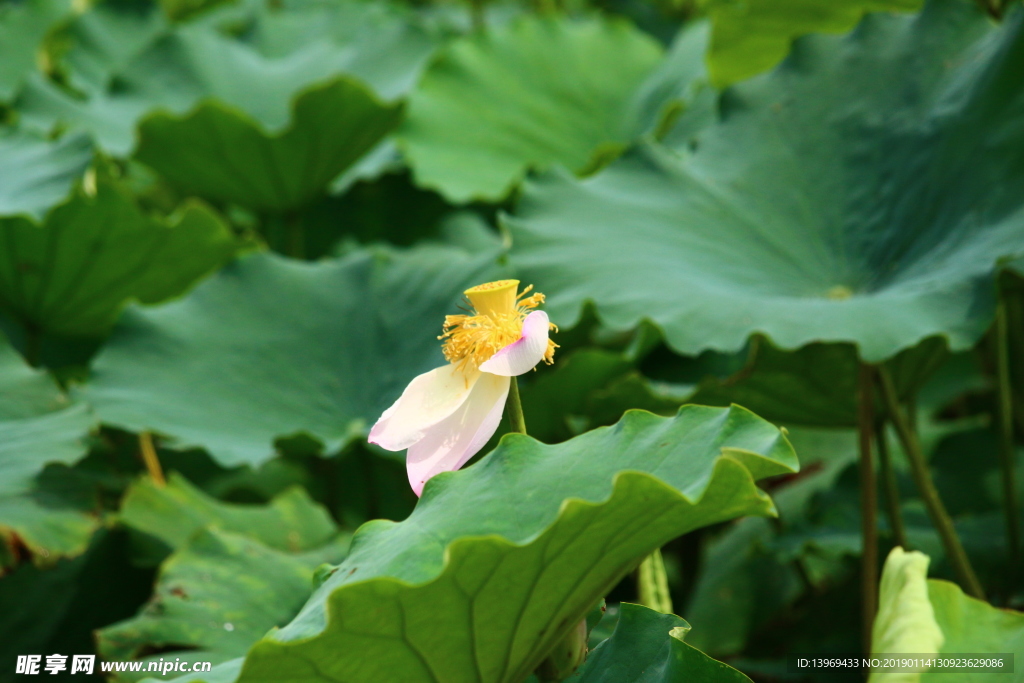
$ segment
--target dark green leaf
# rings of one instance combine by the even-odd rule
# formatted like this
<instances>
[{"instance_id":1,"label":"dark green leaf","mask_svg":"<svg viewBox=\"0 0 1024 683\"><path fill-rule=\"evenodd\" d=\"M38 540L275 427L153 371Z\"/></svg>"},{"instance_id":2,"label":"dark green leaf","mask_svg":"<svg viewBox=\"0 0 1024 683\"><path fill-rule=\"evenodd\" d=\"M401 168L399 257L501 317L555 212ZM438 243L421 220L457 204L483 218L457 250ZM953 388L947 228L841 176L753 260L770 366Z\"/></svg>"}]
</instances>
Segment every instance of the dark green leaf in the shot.
<instances>
[{"instance_id":1,"label":"dark green leaf","mask_svg":"<svg viewBox=\"0 0 1024 683\"><path fill-rule=\"evenodd\" d=\"M594 302L603 321L614 330L633 328L646 318L662 328L669 346L682 353L739 350L753 333L763 333L782 348L796 348L814 341L851 341L867 361L883 360L931 335L944 335L954 351L972 346L991 322L994 300L993 277L1000 259L1024 252L1024 205L1019 194L1004 189L1024 181L1024 159L1015 151L1024 141L1024 91L1014 86L1024 75L1024 11L1014 11L1002 26L994 26L975 7L957 0L934 0L919 17L869 15L858 29L845 37L815 36L799 40L790 59L770 75L736 87L724 95L722 121L703 132L696 151L683 157L657 146L645 145L589 180L579 181L555 172L529 184L511 227L514 260L523 277L548 293L553 322L571 325L587 300Z\"/></svg>"},{"instance_id":2,"label":"dark green leaf","mask_svg":"<svg viewBox=\"0 0 1024 683\"><path fill-rule=\"evenodd\" d=\"M176 446L203 446L223 465L256 464L274 456L274 439L304 433L319 439L330 452L362 434L396 398L412 377L445 363L437 339L445 314L455 313L463 289L496 278L495 252L470 256L457 248L425 247L406 252L357 251L341 259L308 264L259 253L235 262L183 300L154 309L129 311L94 365L92 381L82 390L103 421L135 431L151 430L174 437Z\"/></svg>"},{"instance_id":3,"label":"dark green leaf","mask_svg":"<svg viewBox=\"0 0 1024 683\"><path fill-rule=\"evenodd\" d=\"M27 327L69 335L100 336L107 332L129 299L151 304L180 294L198 279L229 259L240 246L225 224L205 206L191 202L168 221L152 218L141 210L126 191L110 180L92 177L65 202L51 210L41 225L25 217L0 218L0 241L6 246L0 254L0 305Z\"/></svg>"},{"instance_id":4,"label":"dark green leaf","mask_svg":"<svg viewBox=\"0 0 1024 683\"><path fill-rule=\"evenodd\" d=\"M683 640L690 628L686 621L675 615L663 614L639 605L621 603L619 609L619 616L613 635L590 653L584 666L568 680L583 683L688 683L692 681L711 683L723 682L738 683L749 683L749 678L731 667L713 659Z\"/></svg>"}]
</instances>

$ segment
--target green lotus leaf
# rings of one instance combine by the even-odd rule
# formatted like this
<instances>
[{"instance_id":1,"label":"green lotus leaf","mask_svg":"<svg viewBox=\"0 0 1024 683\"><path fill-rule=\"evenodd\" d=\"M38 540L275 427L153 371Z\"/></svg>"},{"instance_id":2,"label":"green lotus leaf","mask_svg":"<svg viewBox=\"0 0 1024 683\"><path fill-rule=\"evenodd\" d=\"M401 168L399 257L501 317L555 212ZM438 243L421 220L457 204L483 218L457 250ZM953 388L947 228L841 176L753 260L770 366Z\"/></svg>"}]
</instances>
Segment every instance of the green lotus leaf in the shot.
<instances>
[{"instance_id":1,"label":"green lotus leaf","mask_svg":"<svg viewBox=\"0 0 1024 683\"><path fill-rule=\"evenodd\" d=\"M299 487L291 487L264 506L246 505L221 502L197 489L178 473L172 471L166 486L158 486L149 478L140 479L128 490L122 502L119 518L123 524L156 537L173 549L179 550L203 527L214 525L227 532L246 536L273 550L295 553L321 547L337 534L337 529L326 510L311 500L305 490Z\"/></svg>"},{"instance_id":2,"label":"green lotus leaf","mask_svg":"<svg viewBox=\"0 0 1024 683\"><path fill-rule=\"evenodd\" d=\"M73 404L67 396L45 372L30 368L7 342L0 336L0 498L31 490L34 478L48 462L73 463L86 454L84 439L94 425L94 419L82 403Z\"/></svg>"},{"instance_id":3,"label":"green lotus leaf","mask_svg":"<svg viewBox=\"0 0 1024 683\"><path fill-rule=\"evenodd\" d=\"M528 16L491 30L456 40L434 61L410 97L408 117L400 132L400 141L418 184L438 190L453 202L502 199L529 169L558 163L581 172L603 153L624 147L642 132L639 128L645 110L633 101L662 56L656 41L624 22L598 19L576 21Z\"/></svg>"},{"instance_id":4,"label":"green lotus leaf","mask_svg":"<svg viewBox=\"0 0 1024 683\"><path fill-rule=\"evenodd\" d=\"M0 6L0 101L9 100L22 83L25 77L37 68L37 55L48 32L69 13L71 3L66 0L36 0L32 2L20 3L5 3Z\"/></svg>"},{"instance_id":5,"label":"green lotus leaf","mask_svg":"<svg viewBox=\"0 0 1024 683\"><path fill-rule=\"evenodd\" d=\"M497 278L496 252L471 255L454 248L425 247L403 252L358 250L343 258L306 264L263 253L242 258L196 289L188 298L156 308L129 310L94 363L91 382L81 390L104 422L136 431L151 430L174 438L170 445L204 447L223 465L254 464L273 458L276 438L304 433L321 441L330 452L354 439L390 405L414 376L445 363L437 338L445 315L454 313L465 288Z\"/></svg>"},{"instance_id":6,"label":"green lotus leaf","mask_svg":"<svg viewBox=\"0 0 1024 683\"><path fill-rule=\"evenodd\" d=\"M71 402L46 373L28 367L17 352L0 335L0 567L10 563L12 553L5 547L16 542L41 561L52 561L58 557L83 553L97 520L62 505L54 506L40 497L36 488L36 478L48 463L74 463L86 454L85 438L96 423L85 405Z\"/></svg>"},{"instance_id":7,"label":"green lotus leaf","mask_svg":"<svg viewBox=\"0 0 1024 683\"><path fill-rule=\"evenodd\" d=\"M792 471L798 466L792 448L777 429L746 410L685 406L672 419L632 410L615 426L597 429L559 445L545 445L523 435L506 435L496 450L466 470L441 474L429 481L419 505L405 522L375 521L363 526L354 538L351 553L317 591L292 623L258 642L248 653L238 681L319 682L330 681L523 681L560 638L588 614L594 604L653 549L689 530L747 514L773 515L772 501L753 483L759 478Z\"/></svg>"},{"instance_id":8,"label":"green lotus leaf","mask_svg":"<svg viewBox=\"0 0 1024 683\"><path fill-rule=\"evenodd\" d=\"M287 129L278 133L265 130L257 122L216 102L206 102L183 118L160 113L147 117L139 126L139 141L136 156L184 191L211 199L229 201L259 209L287 210L299 207L326 190L331 181L357 161L398 124L402 108L384 103L360 83L346 77L302 93L295 101L293 115Z\"/></svg>"},{"instance_id":9,"label":"green lotus leaf","mask_svg":"<svg viewBox=\"0 0 1024 683\"><path fill-rule=\"evenodd\" d=\"M926 578L929 561L929 557L917 551L905 552L897 546L889 555L882 574L878 611L873 630L872 652L886 654L895 653L946 654L970 653L987 654L1010 653L1019 655L1024 649L1024 613L995 607L983 601L965 595L960 588L951 582ZM909 683L939 681L972 683L991 680L993 673L963 670L955 672L942 671L902 674L901 679ZM872 673L868 681L875 683L889 679L891 674Z\"/></svg>"},{"instance_id":10,"label":"green lotus leaf","mask_svg":"<svg viewBox=\"0 0 1024 683\"><path fill-rule=\"evenodd\" d=\"M105 92L111 87L113 78L123 71L143 52L169 29L166 19L156 3L118 4L103 2L95 3L79 13L60 30L58 40L64 46L58 58L70 84L80 91L93 95Z\"/></svg>"},{"instance_id":11,"label":"green lotus leaf","mask_svg":"<svg viewBox=\"0 0 1024 683\"><path fill-rule=\"evenodd\" d=\"M917 11L923 0L831 0L827 3L816 0L748 0L741 2L730 0L711 0L706 7L713 23L712 41L707 59L714 82L721 87L743 80L777 65L789 52L793 38L811 33L824 32L843 33L855 26L867 12L888 11Z\"/></svg>"},{"instance_id":12,"label":"green lotus leaf","mask_svg":"<svg viewBox=\"0 0 1024 683\"><path fill-rule=\"evenodd\" d=\"M866 361L881 361L931 335L944 335L954 351L972 346L992 320L996 263L1024 251L1024 206L1019 193L1004 191L1024 177L1024 160L1014 151L1024 140L1024 131L1016 123L1024 113L1024 92L1009 85L1024 77L1024 12L1014 11L1002 26L995 26L973 6L953 0L935 0L917 17L870 15L848 36L811 36L798 40L788 61L771 73L725 92L721 122L704 131L695 150L682 156L653 144L643 145L593 178L580 181L558 172L528 183L515 217L507 220L513 236L512 257L524 280L544 283L552 319L565 326L577 319L585 301L593 301L602 320L613 329L633 328L645 319L659 325L673 350L694 355L705 349L729 351L740 349L752 333L762 333L785 350L816 341L853 341Z\"/></svg>"},{"instance_id":13,"label":"green lotus leaf","mask_svg":"<svg viewBox=\"0 0 1024 683\"><path fill-rule=\"evenodd\" d=\"M749 683L750 679L742 673L722 662L718 662L683 640L690 627L686 621L675 615L661 613L639 605L620 603L618 620L613 635L590 653L583 667L567 680L583 683L682 683L690 681Z\"/></svg>"},{"instance_id":14,"label":"green lotus leaf","mask_svg":"<svg viewBox=\"0 0 1024 683\"><path fill-rule=\"evenodd\" d=\"M126 156L136 147L135 127L141 119L157 110L181 118L204 102L216 102L233 112L254 133L271 139L290 125L294 98L302 92L345 75L369 86L378 98L392 100L402 96L415 80L434 45L422 32L398 17L378 17L373 8L358 9L364 3L341 3L334 9L323 7L324 17L314 11L296 12L267 8L240 19L252 27L242 40L218 30L216 24L197 22L166 31L153 30L140 16L119 12L116 24L91 10L74 24L67 67L72 82L87 91L88 97L74 97L58 85L38 75L30 79L15 104L24 123L47 131L57 125L90 133L101 147L116 155ZM351 104L355 113L367 98L381 108L390 110L368 94L359 93ZM303 125L324 124L316 112L306 112ZM133 21L140 22L133 42L123 39ZM232 175L252 173L246 166L229 169ZM321 126L306 133L325 135ZM273 159L263 159L260 167L267 167ZM152 34L151 43L139 39ZM334 115L335 111L324 111L322 117ZM334 145L328 135L321 142ZM325 163L310 158L312 166Z\"/></svg>"},{"instance_id":15,"label":"green lotus leaf","mask_svg":"<svg viewBox=\"0 0 1024 683\"><path fill-rule=\"evenodd\" d=\"M69 195L74 183L82 177L93 157L92 145L87 136L81 135L66 136L58 141L52 142L27 134L0 135L0 215L25 213L40 218L46 211Z\"/></svg>"},{"instance_id":16,"label":"green lotus leaf","mask_svg":"<svg viewBox=\"0 0 1024 683\"><path fill-rule=\"evenodd\" d=\"M326 553L314 558L294 555L267 547L250 538L214 528L201 530L163 563L153 597L137 616L97 631L99 653L108 660L175 661L207 661L217 664L241 655L271 628L284 625L296 615L313 590L312 576L316 565L325 560L339 561L345 552ZM120 676L118 680L130 680L146 677L145 673ZM156 647L160 654L143 654Z\"/></svg>"},{"instance_id":17,"label":"green lotus leaf","mask_svg":"<svg viewBox=\"0 0 1024 683\"><path fill-rule=\"evenodd\" d=\"M6 247L0 255L0 309L4 309L28 328L76 336L101 336L107 332L129 299L152 303L179 295L198 279L231 258L240 246L226 225L213 213L201 204L189 203L169 221L155 219L146 214L125 190L99 172L92 182L84 183L70 198L50 211L40 225L27 217L0 218L0 240Z\"/></svg>"}]
</instances>

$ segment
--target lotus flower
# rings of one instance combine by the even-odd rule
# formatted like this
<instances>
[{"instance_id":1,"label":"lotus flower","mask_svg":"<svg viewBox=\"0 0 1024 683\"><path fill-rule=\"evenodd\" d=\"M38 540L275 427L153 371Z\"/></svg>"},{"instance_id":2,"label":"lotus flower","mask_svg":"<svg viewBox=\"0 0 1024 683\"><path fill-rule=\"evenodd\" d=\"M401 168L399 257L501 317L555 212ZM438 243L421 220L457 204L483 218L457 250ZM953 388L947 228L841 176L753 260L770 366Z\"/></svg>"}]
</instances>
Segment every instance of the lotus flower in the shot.
<instances>
[{"instance_id":1,"label":"lotus flower","mask_svg":"<svg viewBox=\"0 0 1024 683\"><path fill-rule=\"evenodd\" d=\"M531 370L542 360L550 365L556 345L549 338L549 330L556 329L543 311L533 310L544 301L544 294L536 293L528 296L532 285L517 295L519 280L504 280L479 285L464 292L473 308L472 314L447 316L443 325L443 352L449 364L415 377L395 403L382 414L370 432L368 441L390 451L407 450L407 472L412 489L420 496L427 480L440 472L457 470L483 447L496 430L509 392L511 378Z\"/></svg>"}]
</instances>

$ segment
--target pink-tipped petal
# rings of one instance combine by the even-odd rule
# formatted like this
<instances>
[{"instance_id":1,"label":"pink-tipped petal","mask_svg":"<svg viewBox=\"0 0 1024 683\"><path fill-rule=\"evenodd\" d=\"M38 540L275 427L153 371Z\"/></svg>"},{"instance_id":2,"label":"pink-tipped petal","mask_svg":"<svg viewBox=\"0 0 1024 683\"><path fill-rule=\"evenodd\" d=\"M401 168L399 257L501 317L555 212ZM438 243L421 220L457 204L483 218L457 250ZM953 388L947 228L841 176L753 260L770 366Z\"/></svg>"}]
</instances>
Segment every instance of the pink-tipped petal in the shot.
<instances>
[{"instance_id":1,"label":"pink-tipped petal","mask_svg":"<svg viewBox=\"0 0 1024 683\"><path fill-rule=\"evenodd\" d=\"M549 328L549 319L544 311L534 311L527 315L523 322L521 335L519 339L500 350L480 366L480 370L487 373L508 377L521 375L535 367L543 358L548 348Z\"/></svg>"},{"instance_id":2,"label":"pink-tipped petal","mask_svg":"<svg viewBox=\"0 0 1024 683\"><path fill-rule=\"evenodd\" d=\"M424 437L408 449L407 460L407 471L410 483L415 493L419 496L427 480L441 472L457 470L482 448L497 429L509 390L510 381L507 377L483 374L476 383L469 397L461 407L444 420L429 429Z\"/></svg>"},{"instance_id":3,"label":"pink-tipped petal","mask_svg":"<svg viewBox=\"0 0 1024 683\"><path fill-rule=\"evenodd\" d=\"M368 441L390 451L404 450L422 439L429 429L452 415L466 402L481 374L473 369L465 373L452 363L420 375L413 379L395 403L383 413L370 431Z\"/></svg>"}]
</instances>

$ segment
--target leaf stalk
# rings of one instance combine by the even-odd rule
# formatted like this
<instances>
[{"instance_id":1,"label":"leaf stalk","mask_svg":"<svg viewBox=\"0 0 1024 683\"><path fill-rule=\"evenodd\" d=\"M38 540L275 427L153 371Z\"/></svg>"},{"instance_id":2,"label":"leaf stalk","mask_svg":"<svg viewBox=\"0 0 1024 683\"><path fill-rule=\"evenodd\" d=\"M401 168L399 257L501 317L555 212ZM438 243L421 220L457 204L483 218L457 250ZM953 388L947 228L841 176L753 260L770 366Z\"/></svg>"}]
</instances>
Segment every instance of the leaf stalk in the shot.
<instances>
[{"instance_id":1,"label":"leaf stalk","mask_svg":"<svg viewBox=\"0 0 1024 683\"><path fill-rule=\"evenodd\" d=\"M673 614L673 607L667 579L667 575L662 554L660 549L656 549L641 562L639 569L638 585L639 603L657 611L667 614Z\"/></svg>"},{"instance_id":2,"label":"leaf stalk","mask_svg":"<svg viewBox=\"0 0 1024 683\"><path fill-rule=\"evenodd\" d=\"M1014 413L1010 374L1009 337L1007 305L1004 297L998 305L995 324L999 407L998 423L999 433L999 452L1004 510L1006 521L1006 528L1011 568L1011 575L1015 575L1020 559L1019 533L1017 511L1014 453L1014 430L1013 417Z\"/></svg>"},{"instance_id":3,"label":"leaf stalk","mask_svg":"<svg viewBox=\"0 0 1024 683\"><path fill-rule=\"evenodd\" d=\"M162 488L166 486L166 481L154 444L151 434L146 431L139 433L139 441L141 456L147 470L157 487Z\"/></svg>"},{"instance_id":4,"label":"leaf stalk","mask_svg":"<svg viewBox=\"0 0 1024 683\"><path fill-rule=\"evenodd\" d=\"M908 458L913 478L924 502L933 525L939 534L950 562L963 588L970 596L985 600L984 591L965 551L949 515L940 497L930 473L916 431L912 426L899 402L893 379L888 369L880 364L878 371L882 396L889 416Z\"/></svg>"},{"instance_id":5,"label":"leaf stalk","mask_svg":"<svg viewBox=\"0 0 1024 683\"><path fill-rule=\"evenodd\" d=\"M888 446L884 417L879 416L875 423L875 436L879 457L882 493L886 505L887 513L895 544L909 550L910 546L908 541L904 522L902 517L898 486L895 470L893 466L891 453Z\"/></svg>"},{"instance_id":6,"label":"leaf stalk","mask_svg":"<svg viewBox=\"0 0 1024 683\"><path fill-rule=\"evenodd\" d=\"M872 630L877 610L878 596L878 543L877 520L877 493L871 445L874 434L873 397L873 369L863 362L859 365L858 382L858 437L862 543L861 566L862 642L865 654L871 652Z\"/></svg>"}]
</instances>

